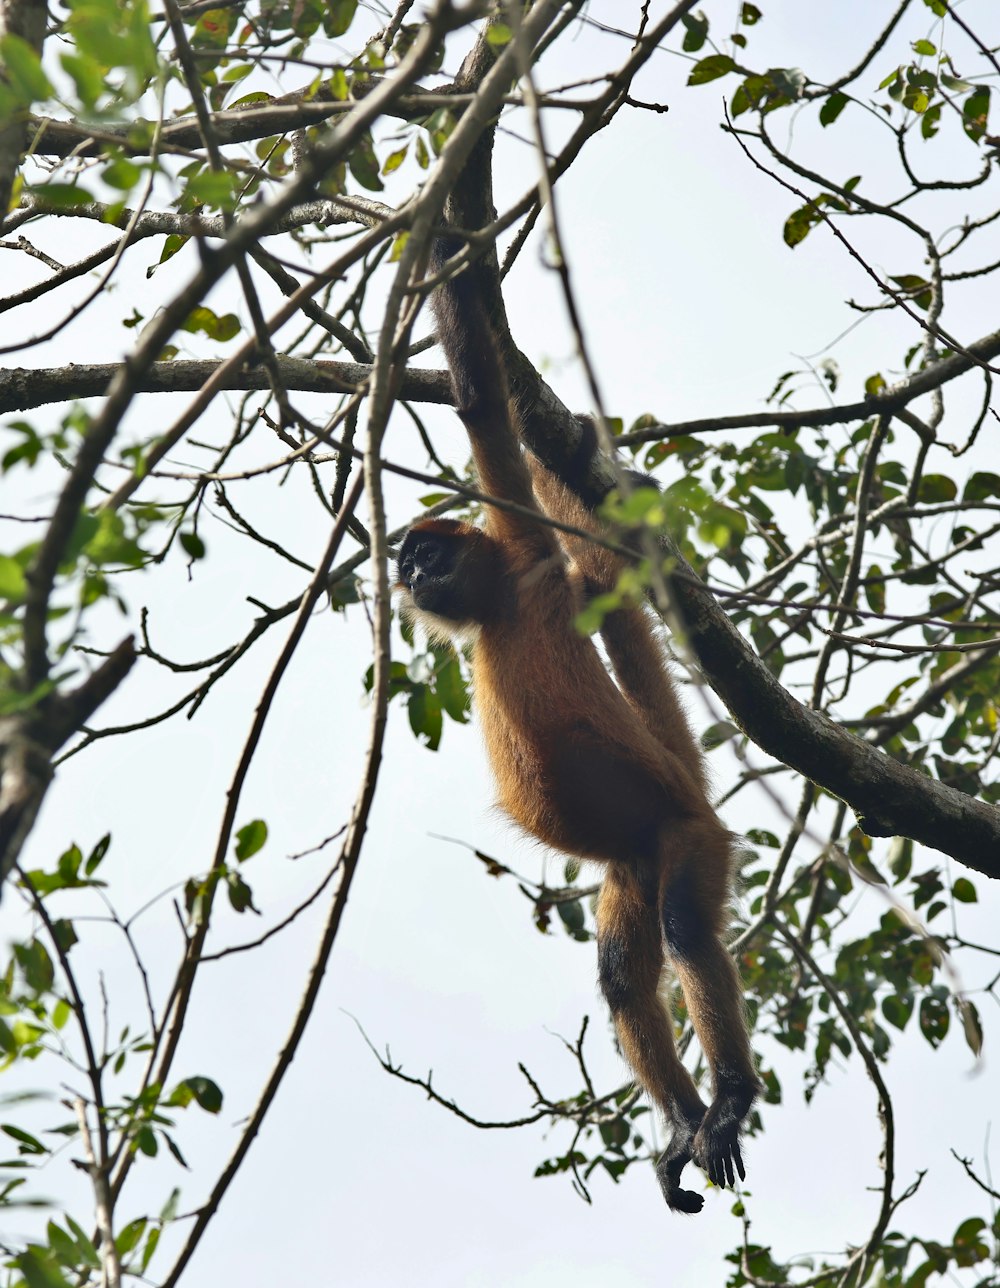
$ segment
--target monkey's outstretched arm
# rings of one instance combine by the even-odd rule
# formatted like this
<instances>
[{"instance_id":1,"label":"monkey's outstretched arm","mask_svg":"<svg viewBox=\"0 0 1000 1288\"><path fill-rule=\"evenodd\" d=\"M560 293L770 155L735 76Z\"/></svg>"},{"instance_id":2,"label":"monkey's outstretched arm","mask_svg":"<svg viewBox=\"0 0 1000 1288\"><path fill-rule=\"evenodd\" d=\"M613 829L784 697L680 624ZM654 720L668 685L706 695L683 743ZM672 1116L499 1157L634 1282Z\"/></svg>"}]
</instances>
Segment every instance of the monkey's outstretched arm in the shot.
<instances>
[{"instance_id":1,"label":"monkey's outstretched arm","mask_svg":"<svg viewBox=\"0 0 1000 1288\"><path fill-rule=\"evenodd\" d=\"M481 266L477 261L440 285L432 298L440 341L450 369L457 411L469 434L479 480L484 491L530 509L537 509L528 468L514 424L507 382L485 305ZM533 557L544 557L559 550L551 529L520 516L492 507L486 507L486 531L495 537L529 544ZM436 276L464 243L457 237L438 238L432 247L430 269Z\"/></svg>"}]
</instances>

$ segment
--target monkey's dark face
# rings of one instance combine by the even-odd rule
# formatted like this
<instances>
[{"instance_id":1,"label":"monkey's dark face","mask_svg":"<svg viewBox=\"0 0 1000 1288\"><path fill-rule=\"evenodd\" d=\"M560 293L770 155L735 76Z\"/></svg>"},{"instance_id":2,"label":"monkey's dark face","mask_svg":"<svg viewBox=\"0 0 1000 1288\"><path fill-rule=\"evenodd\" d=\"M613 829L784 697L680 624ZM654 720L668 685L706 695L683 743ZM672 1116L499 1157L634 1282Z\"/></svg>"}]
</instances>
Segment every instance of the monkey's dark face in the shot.
<instances>
[{"instance_id":1,"label":"monkey's dark face","mask_svg":"<svg viewBox=\"0 0 1000 1288\"><path fill-rule=\"evenodd\" d=\"M453 637L465 630L482 624L495 613L498 599L497 553L492 542L478 528L452 520L434 519L418 524L407 533L400 551L397 568L397 586L407 593L403 611L413 617L420 617L431 632Z\"/></svg>"},{"instance_id":2,"label":"monkey's dark face","mask_svg":"<svg viewBox=\"0 0 1000 1288\"><path fill-rule=\"evenodd\" d=\"M464 617L457 575L461 562L461 541L438 532L427 532L412 528L405 538L399 557L397 575L399 584L408 591L415 608L458 622Z\"/></svg>"}]
</instances>

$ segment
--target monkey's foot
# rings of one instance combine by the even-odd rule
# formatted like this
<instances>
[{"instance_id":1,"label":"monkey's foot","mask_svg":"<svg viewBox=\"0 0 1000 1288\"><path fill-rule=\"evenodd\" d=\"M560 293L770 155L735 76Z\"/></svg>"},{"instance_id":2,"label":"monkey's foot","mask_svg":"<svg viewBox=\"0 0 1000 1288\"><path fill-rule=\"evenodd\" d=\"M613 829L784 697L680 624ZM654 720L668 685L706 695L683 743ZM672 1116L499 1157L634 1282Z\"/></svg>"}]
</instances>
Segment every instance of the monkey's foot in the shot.
<instances>
[{"instance_id":1,"label":"monkey's foot","mask_svg":"<svg viewBox=\"0 0 1000 1288\"><path fill-rule=\"evenodd\" d=\"M706 1172L713 1183L721 1187L734 1187L736 1175L744 1181L745 1173L740 1146L740 1130L758 1091L755 1080L742 1079L737 1082L721 1088L707 1111L693 1140L692 1155L696 1163Z\"/></svg>"},{"instance_id":2,"label":"monkey's foot","mask_svg":"<svg viewBox=\"0 0 1000 1288\"><path fill-rule=\"evenodd\" d=\"M693 1214L701 1211L704 1203L704 1195L681 1189L679 1183L682 1171L693 1156L693 1143L700 1119L681 1119L675 1122L670 1143L656 1164L656 1172L661 1191L671 1211Z\"/></svg>"}]
</instances>

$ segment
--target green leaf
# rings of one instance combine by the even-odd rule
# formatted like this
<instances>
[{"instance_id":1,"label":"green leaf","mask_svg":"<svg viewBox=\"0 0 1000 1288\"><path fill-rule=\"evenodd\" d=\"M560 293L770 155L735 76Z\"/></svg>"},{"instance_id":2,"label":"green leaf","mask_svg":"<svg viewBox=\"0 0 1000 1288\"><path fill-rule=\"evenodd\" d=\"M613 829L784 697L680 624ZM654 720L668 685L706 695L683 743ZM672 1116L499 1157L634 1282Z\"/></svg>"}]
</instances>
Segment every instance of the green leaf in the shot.
<instances>
[{"instance_id":1,"label":"green leaf","mask_svg":"<svg viewBox=\"0 0 1000 1288\"><path fill-rule=\"evenodd\" d=\"M8 423L7 430L22 435L22 441L6 452L0 461L0 471L6 472L23 460L29 468L34 467L42 454L45 446L42 439L32 425L24 420Z\"/></svg>"},{"instance_id":2,"label":"green leaf","mask_svg":"<svg viewBox=\"0 0 1000 1288\"><path fill-rule=\"evenodd\" d=\"M438 666L434 687L443 709L451 719L459 723L466 723L470 704L470 699L457 657L452 656Z\"/></svg>"},{"instance_id":3,"label":"green leaf","mask_svg":"<svg viewBox=\"0 0 1000 1288\"><path fill-rule=\"evenodd\" d=\"M687 81L688 86L700 85L708 83L736 70L736 65L732 58L727 55L713 54L701 60L694 65Z\"/></svg>"},{"instance_id":4,"label":"green leaf","mask_svg":"<svg viewBox=\"0 0 1000 1288\"><path fill-rule=\"evenodd\" d=\"M103 860L107 853L111 842L111 834L107 832L98 842L94 847L87 859L84 867L85 875L89 876L93 873Z\"/></svg>"},{"instance_id":5,"label":"green leaf","mask_svg":"<svg viewBox=\"0 0 1000 1288\"><path fill-rule=\"evenodd\" d=\"M696 52L702 48L708 35L709 25L709 19L699 10L695 15L683 15L681 19L685 32L682 42L682 48L685 52L692 53Z\"/></svg>"},{"instance_id":6,"label":"green leaf","mask_svg":"<svg viewBox=\"0 0 1000 1288\"><path fill-rule=\"evenodd\" d=\"M750 26L754 25L762 19L762 11L754 3L744 2L741 8L740 20L742 24Z\"/></svg>"},{"instance_id":7,"label":"green leaf","mask_svg":"<svg viewBox=\"0 0 1000 1288\"><path fill-rule=\"evenodd\" d=\"M147 7L144 0L70 0L71 13L68 25L79 51L94 57L107 68L121 68L126 74L124 87L116 88L116 97L121 101L123 89L131 97L137 97L144 89L147 81L156 74L158 66L155 48L153 44Z\"/></svg>"},{"instance_id":8,"label":"green leaf","mask_svg":"<svg viewBox=\"0 0 1000 1288\"><path fill-rule=\"evenodd\" d=\"M74 1219L65 1213L65 1221L75 1240L80 1260L86 1265L94 1269L100 1269L101 1262L96 1249L90 1238Z\"/></svg>"},{"instance_id":9,"label":"green leaf","mask_svg":"<svg viewBox=\"0 0 1000 1288\"><path fill-rule=\"evenodd\" d=\"M23 973L28 986L35 994L43 994L51 991L54 981L54 965L47 950L40 940L34 939L22 944L15 944L13 949L15 958Z\"/></svg>"},{"instance_id":10,"label":"green leaf","mask_svg":"<svg viewBox=\"0 0 1000 1288\"><path fill-rule=\"evenodd\" d=\"M256 819L245 825L237 831L234 850L237 861L242 863L260 851L266 843L268 836L268 829L264 820Z\"/></svg>"},{"instance_id":11,"label":"green leaf","mask_svg":"<svg viewBox=\"0 0 1000 1288\"><path fill-rule=\"evenodd\" d=\"M939 474L927 474L922 477L918 491L918 501L925 503L940 503L953 501L957 497L958 491L955 481L948 476Z\"/></svg>"},{"instance_id":12,"label":"green leaf","mask_svg":"<svg viewBox=\"0 0 1000 1288\"><path fill-rule=\"evenodd\" d=\"M68 953L73 946L79 941L72 922L64 917L53 921L52 926L53 936L57 944L63 953ZM91 881L80 884L95 886L102 886L107 883L96 881Z\"/></svg>"},{"instance_id":13,"label":"green leaf","mask_svg":"<svg viewBox=\"0 0 1000 1288\"><path fill-rule=\"evenodd\" d=\"M35 1244L29 1244L26 1250L14 1257L10 1265L16 1268L23 1277L23 1282L26 1288L70 1288L69 1283L60 1270L55 1260L47 1250Z\"/></svg>"},{"instance_id":14,"label":"green leaf","mask_svg":"<svg viewBox=\"0 0 1000 1288\"><path fill-rule=\"evenodd\" d=\"M387 175L393 173L400 166L407 156L408 146L406 146L389 154L386 158L382 166L382 174Z\"/></svg>"},{"instance_id":15,"label":"green leaf","mask_svg":"<svg viewBox=\"0 0 1000 1288\"><path fill-rule=\"evenodd\" d=\"M224 8L215 8L199 13L191 37L191 44L196 48L206 50L222 50L227 46L230 36L235 29L237 21L236 15L232 10Z\"/></svg>"},{"instance_id":16,"label":"green leaf","mask_svg":"<svg viewBox=\"0 0 1000 1288\"><path fill-rule=\"evenodd\" d=\"M174 256L190 240L188 236L177 234L170 234L165 239L163 248L158 263L162 264Z\"/></svg>"},{"instance_id":17,"label":"green leaf","mask_svg":"<svg viewBox=\"0 0 1000 1288\"><path fill-rule=\"evenodd\" d=\"M486 39L491 46L500 47L507 45L512 38L512 32L509 26L501 22L494 22L489 25L486 31Z\"/></svg>"},{"instance_id":18,"label":"green leaf","mask_svg":"<svg viewBox=\"0 0 1000 1288\"><path fill-rule=\"evenodd\" d=\"M12 1124L3 1124L0 1129L5 1134L18 1143L18 1153L23 1155L40 1156L46 1155L50 1152L38 1139L22 1129Z\"/></svg>"},{"instance_id":19,"label":"green leaf","mask_svg":"<svg viewBox=\"0 0 1000 1288\"><path fill-rule=\"evenodd\" d=\"M740 84L734 93L730 105L730 109L731 115L735 118L748 111L753 105L746 91L745 85Z\"/></svg>"},{"instance_id":20,"label":"green leaf","mask_svg":"<svg viewBox=\"0 0 1000 1288\"><path fill-rule=\"evenodd\" d=\"M443 724L441 703L437 695L426 685L421 684L414 687L408 698L408 715L411 728L418 737L423 737L429 749L438 750Z\"/></svg>"},{"instance_id":21,"label":"green leaf","mask_svg":"<svg viewBox=\"0 0 1000 1288\"><path fill-rule=\"evenodd\" d=\"M236 315L232 313L219 316L206 306L200 305L193 310L182 325L182 329L190 333L203 333L215 340L225 342L235 337L241 330L241 325Z\"/></svg>"},{"instance_id":22,"label":"green leaf","mask_svg":"<svg viewBox=\"0 0 1000 1288\"><path fill-rule=\"evenodd\" d=\"M987 129L991 91L988 86L980 86L966 100L962 107L963 127L967 136L975 142L980 142Z\"/></svg>"},{"instance_id":23,"label":"green leaf","mask_svg":"<svg viewBox=\"0 0 1000 1288\"><path fill-rule=\"evenodd\" d=\"M83 548L83 552L96 565L115 564L135 568L141 567L146 561L146 554L126 530L124 517L119 513L106 510L93 517L96 527Z\"/></svg>"},{"instance_id":24,"label":"green leaf","mask_svg":"<svg viewBox=\"0 0 1000 1288\"><path fill-rule=\"evenodd\" d=\"M199 535L193 531L181 531L178 538L183 549L192 559L199 560L205 557L206 553L205 543Z\"/></svg>"},{"instance_id":25,"label":"green leaf","mask_svg":"<svg viewBox=\"0 0 1000 1288\"><path fill-rule=\"evenodd\" d=\"M188 1169L188 1165L179 1147L170 1135L164 1132L164 1140L169 1151L182 1168Z\"/></svg>"},{"instance_id":26,"label":"green leaf","mask_svg":"<svg viewBox=\"0 0 1000 1288\"><path fill-rule=\"evenodd\" d=\"M227 896L234 911L240 914L250 911L260 916L259 911L254 904L251 888L238 872L232 871L227 874L226 881Z\"/></svg>"},{"instance_id":27,"label":"green leaf","mask_svg":"<svg viewBox=\"0 0 1000 1288\"><path fill-rule=\"evenodd\" d=\"M599 1124L602 1141L608 1148L622 1148L627 1145L631 1134L630 1124L624 1118L616 1118L609 1121L605 1121Z\"/></svg>"},{"instance_id":28,"label":"green leaf","mask_svg":"<svg viewBox=\"0 0 1000 1288\"><path fill-rule=\"evenodd\" d=\"M154 1131L148 1125L144 1125L135 1133L134 1143L137 1150L148 1157L155 1157L158 1152L158 1145Z\"/></svg>"},{"instance_id":29,"label":"green leaf","mask_svg":"<svg viewBox=\"0 0 1000 1288\"><path fill-rule=\"evenodd\" d=\"M323 24L325 33L332 38L340 37L347 32L354 18L359 0L326 0Z\"/></svg>"},{"instance_id":30,"label":"green leaf","mask_svg":"<svg viewBox=\"0 0 1000 1288\"><path fill-rule=\"evenodd\" d=\"M709 751L739 736L739 729L732 722L724 720L713 724L708 727L701 733L700 741L704 750Z\"/></svg>"},{"instance_id":31,"label":"green leaf","mask_svg":"<svg viewBox=\"0 0 1000 1288\"><path fill-rule=\"evenodd\" d=\"M974 85L970 82L946 72L942 72L940 79L943 86L949 90L956 93L966 92L974 89Z\"/></svg>"},{"instance_id":32,"label":"green leaf","mask_svg":"<svg viewBox=\"0 0 1000 1288\"><path fill-rule=\"evenodd\" d=\"M956 900L963 903L973 903L978 901L978 895L975 887L970 879L963 877L959 877L954 883L952 887L952 893Z\"/></svg>"},{"instance_id":33,"label":"green leaf","mask_svg":"<svg viewBox=\"0 0 1000 1288\"><path fill-rule=\"evenodd\" d=\"M123 157L119 157L101 171L101 180L109 186L124 192L130 191L139 181L143 175L143 170L132 162Z\"/></svg>"},{"instance_id":34,"label":"green leaf","mask_svg":"<svg viewBox=\"0 0 1000 1288\"><path fill-rule=\"evenodd\" d=\"M152 1226L149 1231L140 1261L140 1270L144 1275L156 1251L161 1234L161 1228L158 1226Z\"/></svg>"},{"instance_id":35,"label":"green leaf","mask_svg":"<svg viewBox=\"0 0 1000 1288\"><path fill-rule=\"evenodd\" d=\"M882 1012L887 1021L899 1030L903 1030L912 1015L914 1004L913 996L891 995L883 999Z\"/></svg>"},{"instance_id":36,"label":"green leaf","mask_svg":"<svg viewBox=\"0 0 1000 1288\"><path fill-rule=\"evenodd\" d=\"M347 159L352 176L368 191L379 192L384 188L379 173L379 164L370 134L366 133Z\"/></svg>"},{"instance_id":37,"label":"green leaf","mask_svg":"<svg viewBox=\"0 0 1000 1288\"><path fill-rule=\"evenodd\" d=\"M962 1021L964 1034L968 1046L976 1057L980 1055L983 1043L983 1032L981 1020L977 1008L968 998L958 997L956 1001Z\"/></svg>"},{"instance_id":38,"label":"green leaf","mask_svg":"<svg viewBox=\"0 0 1000 1288\"><path fill-rule=\"evenodd\" d=\"M884 613L886 605L885 584L881 567L873 563L869 568L864 584L864 592L869 608L876 613Z\"/></svg>"},{"instance_id":39,"label":"green leaf","mask_svg":"<svg viewBox=\"0 0 1000 1288\"><path fill-rule=\"evenodd\" d=\"M967 501L981 501L993 497L1000 497L1000 475L991 472L977 471L970 476L963 492L963 499Z\"/></svg>"},{"instance_id":40,"label":"green leaf","mask_svg":"<svg viewBox=\"0 0 1000 1288\"><path fill-rule=\"evenodd\" d=\"M346 101L350 96L350 86L345 72L343 68L338 67L333 69L327 81L327 88L334 101L341 102Z\"/></svg>"},{"instance_id":41,"label":"green leaf","mask_svg":"<svg viewBox=\"0 0 1000 1288\"><path fill-rule=\"evenodd\" d=\"M911 43L911 47L916 55L934 57L937 53L937 48L931 41L924 39L919 39Z\"/></svg>"},{"instance_id":42,"label":"green leaf","mask_svg":"<svg viewBox=\"0 0 1000 1288\"><path fill-rule=\"evenodd\" d=\"M116 1236L114 1240L115 1247L120 1256L129 1253L138 1245L147 1226L147 1220L143 1218L135 1218L122 1228Z\"/></svg>"},{"instance_id":43,"label":"green leaf","mask_svg":"<svg viewBox=\"0 0 1000 1288\"><path fill-rule=\"evenodd\" d=\"M925 310L929 308L932 300L932 291L931 284L920 275L912 274L894 275L889 278L900 287L903 294L911 299L921 309Z\"/></svg>"},{"instance_id":44,"label":"green leaf","mask_svg":"<svg viewBox=\"0 0 1000 1288\"><path fill-rule=\"evenodd\" d=\"M933 138L938 132L942 110L942 103L937 103L929 108L922 116L920 125L921 135L925 140Z\"/></svg>"},{"instance_id":45,"label":"green leaf","mask_svg":"<svg viewBox=\"0 0 1000 1288\"><path fill-rule=\"evenodd\" d=\"M843 203L829 194L821 194L816 198L811 200L790 215L785 222L783 229L783 239L790 248L797 246L816 225L824 221L823 206L831 206L838 209L844 209Z\"/></svg>"},{"instance_id":46,"label":"green leaf","mask_svg":"<svg viewBox=\"0 0 1000 1288\"><path fill-rule=\"evenodd\" d=\"M23 601L27 587L24 572L19 563L12 557L5 555L0 555L0 599L17 602Z\"/></svg>"},{"instance_id":47,"label":"green leaf","mask_svg":"<svg viewBox=\"0 0 1000 1288\"><path fill-rule=\"evenodd\" d=\"M0 63L3 67L6 84L15 94L22 105L26 107L35 101L47 99L52 93L52 88L41 66L39 55L29 42L12 32L0 37Z\"/></svg>"},{"instance_id":48,"label":"green leaf","mask_svg":"<svg viewBox=\"0 0 1000 1288\"><path fill-rule=\"evenodd\" d=\"M95 108L106 87L102 67L97 61L90 57L71 52L62 52L60 56L60 62L63 69L71 79L83 106L90 109Z\"/></svg>"},{"instance_id":49,"label":"green leaf","mask_svg":"<svg viewBox=\"0 0 1000 1288\"><path fill-rule=\"evenodd\" d=\"M206 1112L216 1114L220 1112L223 1104L223 1093L215 1081L203 1076L194 1076L182 1080L172 1094L169 1103L184 1107L193 1100Z\"/></svg>"},{"instance_id":50,"label":"green leaf","mask_svg":"<svg viewBox=\"0 0 1000 1288\"><path fill-rule=\"evenodd\" d=\"M919 1020L921 1033L932 1047L936 1047L940 1045L947 1033L950 1023L950 1015L947 1007L942 999L934 995L923 997L920 1005Z\"/></svg>"},{"instance_id":51,"label":"green leaf","mask_svg":"<svg viewBox=\"0 0 1000 1288\"><path fill-rule=\"evenodd\" d=\"M578 900L561 901L556 904L556 909L561 920L569 933L575 937L585 931L585 915L582 903Z\"/></svg>"},{"instance_id":52,"label":"green leaf","mask_svg":"<svg viewBox=\"0 0 1000 1288\"><path fill-rule=\"evenodd\" d=\"M773 833L764 829L754 828L748 830L746 834L747 840L755 845L759 845L765 848L780 848L780 842L778 837Z\"/></svg>"},{"instance_id":53,"label":"green leaf","mask_svg":"<svg viewBox=\"0 0 1000 1288\"><path fill-rule=\"evenodd\" d=\"M227 171L204 170L189 179L185 191L185 197L188 203L202 204L227 211L235 210L235 186L237 182L237 176Z\"/></svg>"},{"instance_id":54,"label":"green leaf","mask_svg":"<svg viewBox=\"0 0 1000 1288\"><path fill-rule=\"evenodd\" d=\"M840 92L833 92L824 102L820 110L819 117L821 125L825 127L835 122L849 101L848 97Z\"/></svg>"},{"instance_id":55,"label":"green leaf","mask_svg":"<svg viewBox=\"0 0 1000 1288\"><path fill-rule=\"evenodd\" d=\"M70 209L92 203L94 199L90 193L82 187L72 184L52 182L47 184L28 185L28 191L40 200L56 209Z\"/></svg>"}]
</instances>

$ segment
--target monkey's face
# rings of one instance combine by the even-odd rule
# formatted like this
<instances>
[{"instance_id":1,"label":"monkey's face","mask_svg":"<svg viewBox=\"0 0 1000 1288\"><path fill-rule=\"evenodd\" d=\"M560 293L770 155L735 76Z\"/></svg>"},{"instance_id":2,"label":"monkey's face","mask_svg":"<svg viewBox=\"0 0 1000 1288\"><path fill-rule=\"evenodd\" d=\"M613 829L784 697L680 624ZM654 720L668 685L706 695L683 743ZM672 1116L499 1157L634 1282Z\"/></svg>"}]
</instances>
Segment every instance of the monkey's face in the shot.
<instances>
[{"instance_id":1,"label":"monkey's face","mask_svg":"<svg viewBox=\"0 0 1000 1288\"><path fill-rule=\"evenodd\" d=\"M411 529L404 540L398 562L397 583L408 592L414 606L419 610L457 621L463 617L457 574L460 563L460 542L442 533Z\"/></svg>"},{"instance_id":2,"label":"monkey's face","mask_svg":"<svg viewBox=\"0 0 1000 1288\"><path fill-rule=\"evenodd\" d=\"M496 554L491 543L480 530L470 525L451 520L435 519L416 525L407 533L400 551L397 568L397 587L404 592L403 613L409 617L421 619L432 635L463 638L493 615L497 598Z\"/></svg>"}]
</instances>

